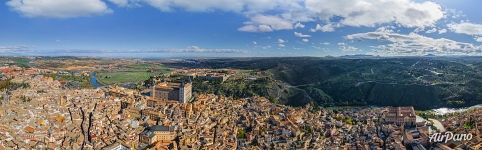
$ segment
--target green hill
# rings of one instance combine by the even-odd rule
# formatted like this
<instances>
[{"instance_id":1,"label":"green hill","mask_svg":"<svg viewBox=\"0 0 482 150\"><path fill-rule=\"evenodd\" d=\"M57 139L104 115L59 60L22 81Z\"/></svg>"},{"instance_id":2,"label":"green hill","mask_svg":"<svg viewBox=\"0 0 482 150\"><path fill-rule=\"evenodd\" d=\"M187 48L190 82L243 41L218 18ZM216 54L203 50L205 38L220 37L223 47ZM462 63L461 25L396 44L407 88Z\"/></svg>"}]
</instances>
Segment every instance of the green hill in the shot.
<instances>
[{"instance_id":1,"label":"green hill","mask_svg":"<svg viewBox=\"0 0 482 150\"><path fill-rule=\"evenodd\" d=\"M212 59L196 60L187 62L179 62L167 64L172 67L234 68L254 70L260 72L267 72L271 74L273 79L268 82L278 82L279 88L267 87L273 91L259 95L277 98L280 103L297 106L312 102L325 106L340 105L367 105L390 106L416 106L419 110L444 106L455 107L461 107L482 104L482 58L478 57L414 57L392 58L368 58L356 59L299 57L300 58L263 58L229 59Z\"/></svg>"}]
</instances>

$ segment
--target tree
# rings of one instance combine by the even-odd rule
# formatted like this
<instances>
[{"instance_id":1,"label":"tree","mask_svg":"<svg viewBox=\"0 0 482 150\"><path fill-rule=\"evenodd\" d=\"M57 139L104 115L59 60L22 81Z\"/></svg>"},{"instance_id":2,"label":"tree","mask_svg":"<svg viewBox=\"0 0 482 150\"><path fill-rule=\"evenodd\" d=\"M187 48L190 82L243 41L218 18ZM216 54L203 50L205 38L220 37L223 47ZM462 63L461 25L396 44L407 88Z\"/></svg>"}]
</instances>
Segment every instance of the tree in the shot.
<instances>
[{"instance_id":1,"label":"tree","mask_svg":"<svg viewBox=\"0 0 482 150\"><path fill-rule=\"evenodd\" d=\"M237 136L237 138L244 139L246 138L246 134L244 129L243 128L239 128L241 129L238 129Z\"/></svg>"}]
</instances>

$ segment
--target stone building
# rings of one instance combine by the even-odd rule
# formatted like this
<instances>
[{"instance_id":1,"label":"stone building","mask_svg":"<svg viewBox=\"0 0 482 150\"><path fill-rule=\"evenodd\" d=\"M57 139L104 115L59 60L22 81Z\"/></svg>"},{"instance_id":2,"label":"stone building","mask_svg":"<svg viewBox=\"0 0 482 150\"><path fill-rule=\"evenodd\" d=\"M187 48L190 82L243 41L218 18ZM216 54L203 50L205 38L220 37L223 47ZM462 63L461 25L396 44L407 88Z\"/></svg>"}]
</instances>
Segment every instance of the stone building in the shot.
<instances>
[{"instance_id":1,"label":"stone building","mask_svg":"<svg viewBox=\"0 0 482 150\"><path fill-rule=\"evenodd\" d=\"M64 96L60 96L58 103L59 106L65 106L67 102L67 98L68 99L66 95L62 95Z\"/></svg>"},{"instance_id":2,"label":"stone building","mask_svg":"<svg viewBox=\"0 0 482 150\"><path fill-rule=\"evenodd\" d=\"M152 107L156 105L156 103L167 100L170 101L176 101L182 103L187 103L192 97L192 84L190 80L189 81L173 82L165 82L159 83L152 87L151 96L153 98L147 101L148 106Z\"/></svg>"},{"instance_id":3,"label":"stone building","mask_svg":"<svg viewBox=\"0 0 482 150\"><path fill-rule=\"evenodd\" d=\"M403 135L403 142L407 147L414 146L419 147L416 145L428 146L429 144L429 138L428 127L426 126L424 127L420 127L413 129L406 129Z\"/></svg>"},{"instance_id":4,"label":"stone building","mask_svg":"<svg viewBox=\"0 0 482 150\"><path fill-rule=\"evenodd\" d=\"M151 149L149 148L161 149L164 147L169 147L173 148L177 147L174 141L176 137L176 134L173 127L169 127L160 125L157 125L146 128L146 130L141 133L139 137L140 148L143 149Z\"/></svg>"},{"instance_id":5,"label":"stone building","mask_svg":"<svg viewBox=\"0 0 482 150\"><path fill-rule=\"evenodd\" d=\"M388 111L385 116L385 122L395 124L399 126L415 126L416 120L416 116L415 111L413 107L390 107L389 106Z\"/></svg>"}]
</instances>

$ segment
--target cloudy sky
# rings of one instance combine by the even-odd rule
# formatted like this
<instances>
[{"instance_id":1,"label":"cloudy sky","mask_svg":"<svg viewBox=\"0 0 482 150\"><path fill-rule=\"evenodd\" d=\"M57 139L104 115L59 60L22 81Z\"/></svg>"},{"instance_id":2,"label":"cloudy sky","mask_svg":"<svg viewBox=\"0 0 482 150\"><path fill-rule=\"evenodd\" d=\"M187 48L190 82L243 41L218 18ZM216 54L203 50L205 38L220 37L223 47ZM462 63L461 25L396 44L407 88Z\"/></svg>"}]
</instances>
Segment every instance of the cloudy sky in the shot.
<instances>
[{"instance_id":1,"label":"cloudy sky","mask_svg":"<svg viewBox=\"0 0 482 150\"><path fill-rule=\"evenodd\" d=\"M482 13L480 0L434 0L430 1L416 0L6 0L0 7L0 55L77 55L100 56L168 56L204 56L208 57L271 56L334 56L358 54L368 54L389 56L398 55L482 55Z\"/></svg>"}]
</instances>

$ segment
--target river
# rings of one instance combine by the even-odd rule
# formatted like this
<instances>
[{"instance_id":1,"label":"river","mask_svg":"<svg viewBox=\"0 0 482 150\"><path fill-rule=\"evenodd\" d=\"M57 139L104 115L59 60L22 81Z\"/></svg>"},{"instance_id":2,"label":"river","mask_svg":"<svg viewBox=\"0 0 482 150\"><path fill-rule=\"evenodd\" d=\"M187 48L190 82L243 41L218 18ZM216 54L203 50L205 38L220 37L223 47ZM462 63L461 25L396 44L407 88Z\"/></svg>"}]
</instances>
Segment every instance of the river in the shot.
<instances>
[{"instance_id":1,"label":"river","mask_svg":"<svg viewBox=\"0 0 482 150\"><path fill-rule=\"evenodd\" d=\"M433 111L438 115L444 115L449 113L462 112L466 111L471 109L482 108L482 104L478 104L480 105L470 106L472 107L460 108L442 108L432 109L432 111Z\"/></svg>"},{"instance_id":2,"label":"river","mask_svg":"<svg viewBox=\"0 0 482 150\"><path fill-rule=\"evenodd\" d=\"M92 87L97 88L102 87L102 84L99 83L96 77L96 73L94 72L92 72L89 74L90 78L90 83Z\"/></svg>"}]
</instances>

